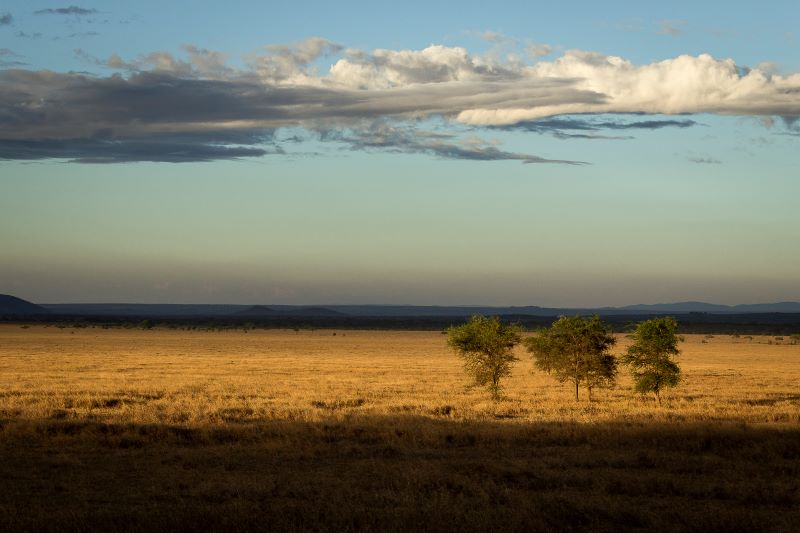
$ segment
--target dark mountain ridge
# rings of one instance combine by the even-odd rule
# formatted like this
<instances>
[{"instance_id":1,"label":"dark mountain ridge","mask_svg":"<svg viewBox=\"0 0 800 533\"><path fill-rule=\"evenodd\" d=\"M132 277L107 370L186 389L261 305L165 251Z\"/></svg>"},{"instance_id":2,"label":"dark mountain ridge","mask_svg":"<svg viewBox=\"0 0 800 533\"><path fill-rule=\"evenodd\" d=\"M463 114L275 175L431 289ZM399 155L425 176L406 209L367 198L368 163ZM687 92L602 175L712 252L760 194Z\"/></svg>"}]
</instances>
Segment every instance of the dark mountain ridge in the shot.
<instances>
[{"instance_id":1,"label":"dark mountain ridge","mask_svg":"<svg viewBox=\"0 0 800 533\"><path fill-rule=\"evenodd\" d=\"M0 315L15 316L48 315L51 311L43 307L17 297L9 295L0 294Z\"/></svg>"},{"instance_id":2,"label":"dark mountain ridge","mask_svg":"<svg viewBox=\"0 0 800 533\"><path fill-rule=\"evenodd\" d=\"M329 317L344 316L344 313L328 308L315 306L313 307L294 307L290 309L283 308L279 309L261 305L255 305L240 311L235 312L234 315L238 317L244 317L248 316L257 317L285 317L289 316L296 317Z\"/></svg>"},{"instance_id":3,"label":"dark mountain ridge","mask_svg":"<svg viewBox=\"0 0 800 533\"><path fill-rule=\"evenodd\" d=\"M617 307L583 308L563 308L532 306L440 306L357 304L337 305L246 305L224 304L130 304L126 303L82 304L41 304L41 308L57 314L95 316L180 317L271 316L308 316L312 317L331 316L372 317L462 317L474 314L547 317L578 314L621 315L706 313L715 314L784 313L800 313L800 302L783 302L759 304L722 305L702 302L687 301L674 303L640 304Z\"/></svg>"}]
</instances>

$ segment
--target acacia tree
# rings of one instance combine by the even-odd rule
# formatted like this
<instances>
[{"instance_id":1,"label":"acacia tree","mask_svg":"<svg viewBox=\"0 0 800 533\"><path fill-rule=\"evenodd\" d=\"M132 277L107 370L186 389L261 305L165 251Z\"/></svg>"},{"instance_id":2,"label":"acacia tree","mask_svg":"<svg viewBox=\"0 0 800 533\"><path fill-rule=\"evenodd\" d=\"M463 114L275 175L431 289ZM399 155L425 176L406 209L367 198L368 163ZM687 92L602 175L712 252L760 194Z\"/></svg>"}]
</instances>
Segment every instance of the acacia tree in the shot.
<instances>
[{"instance_id":1,"label":"acacia tree","mask_svg":"<svg viewBox=\"0 0 800 533\"><path fill-rule=\"evenodd\" d=\"M596 315L590 318L561 316L548 328L541 330L536 335L525 340L526 348L533 356L536 367L553 375L561 382L570 381L574 383L576 400L579 400L579 390L582 383L587 389L588 397L591 402L591 393L593 388L613 386L616 377L617 367L616 358L607 351L617 342L608 326Z\"/></svg>"},{"instance_id":2,"label":"acacia tree","mask_svg":"<svg viewBox=\"0 0 800 533\"><path fill-rule=\"evenodd\" d=\"M678 325L673 317L663 317L640 322L632 336L634 342L622 357L622 362L630 367L636 390L642 394L653 392L660 406L661 402L660 393L664 388L676 386L680 381L680 368L672 358L680 353L677 346L682 339L676 334Z\"/></svg>"},{"instance_id":3,"label":"acacia tree","mask_svg":"<svg viewBox=\"0 0 800 533\"><path fill-rule=\"evenodd\" d=\"M513 355L513 349L521 340L521 329L518 325L502 323L498 317L486 317L475 314L467 323L460 326L453 326L448 329L448 345L455 350L464 362L464 369L474 380L477 385L488 387L494 399L498 399L501 391L500 379L510 375L513 364L519 359Z\"/></svg>"}]
</instances>

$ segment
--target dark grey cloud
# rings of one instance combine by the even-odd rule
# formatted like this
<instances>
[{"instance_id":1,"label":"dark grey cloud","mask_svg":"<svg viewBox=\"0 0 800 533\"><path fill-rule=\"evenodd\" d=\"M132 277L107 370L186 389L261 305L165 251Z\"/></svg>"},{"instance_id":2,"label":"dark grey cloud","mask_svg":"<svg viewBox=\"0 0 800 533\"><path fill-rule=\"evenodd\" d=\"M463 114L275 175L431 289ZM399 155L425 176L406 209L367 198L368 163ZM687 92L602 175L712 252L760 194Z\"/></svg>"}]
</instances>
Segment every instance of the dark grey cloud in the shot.
<instances>
[{"instance_id":1,"label":"dark grey cloud","mask_svg":"<svg viewBox=\"0 0 800 533\"><path fill-rule=\"evenodd\" d=\"M348 131L334 130L323 130L319 132L321 140L341 142L347 145L350 150L375 150L393 153L418 154L426 154L441 158L480 161L516 160L526 164L539 163L550 163L574 165L582 165L587 163L578 161L549 159L529 154L511 152L505 151L480 139L472 138L458 142L455 135L421 131L411 127L397 127L382 122L362 128L352 129Z\"/></svg>"},{"instance_id":2,"label":"dark grey cloud","mask_svg":"<svg viewBox=\"0 0 800 533\"><path fill-rule=\"evenodd\" d=\"M568 133L558 130L554 130L550 132L556 139L575 139L598 140L629 140L634 138L633 136L619 135L608 135L593 133Z\"/></svg>"},{"instance_id":3,"label":"dark grey cloud","mask_svg":"<svg viewBox=\"0 0 800 533\"><path fill-rule=\"evenodd\" d=\"M786 127L790 130L796 131L800 131L800 116L796 115L784 115L780 117Z\"/></svg>"},{"instance_id":4,"label":"dark grey cloud","mask_svg":"<svg viewBox=\"0 0 800 533\"><path fill-rule=\"evenodd\" d=\"M317 115L336 115L338 106L346 107L356 104L353 99L329 90L314 88L268 88L254 80L225 81L182 78L163 73L153 72L137 74L127 78L117 76L98 78L77 74L60 74L44 71L8 70L0 72L0 138L23 134L27 138L59 138L92 136L96 130L110 129L119 136L135 136L167 130L185 132L197 131L209 123L224 123L234 121L272 121L277 124L294 122L299 119ZM318 113L308 108L315 105Z\"/></svg>"},{"instance_id":5,"label":"dark grey cloud","mask_svg":"<svg viewBox=\"0 0 800 533\"><path fill-rule=\"evenodd\" d=\"M0 13L0 26L9 25L13 24L13 16L12 14L8 12L3 12L5 13Z\"/></svg>"},{"instance_id":6,"label":"dark grey cloud","mask_svg":"<svg viewBox=\"0 0 800 533\"><path fill-rule=\"evenodd\" d=\"M256 132L215 132L175 135L161 135L142 138L115 138L108 136L111 132L98 132L94 138L11 140L0 139L0 160L29 160L62 159L80 163L173 162L205 162L217 160L229 160L283 153L282 149L273 143L273 131Z\"/></svg>"},{"instance_id":7,"label":"dark grey cloud","mask_svg":"<svg viewBox=\"0 0 800 533\"><path fill-rule=\"evenodd\" d=\"M319 86L278 86L265 84L256 78L244 76L228 79L206 79L194 77L190 65L178 65L187 72L180 75L158 70L135 73L127 77L118 75L102 78L73 73L63 74L46 71L12 70L0 71L0 138L35 139L90 137L98 130L111 130L120 138L169 131L195 131L210 124L241 129L282 126L322 120L330 125L355 120L390 117L407 118L436 115L451 116L461 109L494 101L507 89L490 82L463 85L437 84L384 91L366 91ZM544 80L540 83L529 83L524 94L510 94L500 105L549 105L565 98L590 101L600 98L597 94L571 89L569 81Z\"/></svg>"},{"instance_id":8,"label":"dark grey cloud","mask_svg":"<svg viewBox=\"0 0 800 533\"><path fill-rule=\"evenodd\" d=\"M44 14L67 15L83 16L97 13L97 10L93 8L85 8L73 5L61 8L49 8L35 11L35 14Z\"/></svg>"}]
</instances>

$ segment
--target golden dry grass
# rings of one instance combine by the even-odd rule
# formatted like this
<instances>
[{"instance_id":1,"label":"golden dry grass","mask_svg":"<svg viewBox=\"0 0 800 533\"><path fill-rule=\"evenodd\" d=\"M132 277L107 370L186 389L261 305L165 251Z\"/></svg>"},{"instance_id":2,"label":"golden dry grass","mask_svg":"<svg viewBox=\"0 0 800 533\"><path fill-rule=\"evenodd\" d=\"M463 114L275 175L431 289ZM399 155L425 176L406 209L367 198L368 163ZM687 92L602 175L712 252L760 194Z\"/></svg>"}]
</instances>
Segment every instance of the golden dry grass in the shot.
<instances>
[{"instance_id":1,"label":"golden dry grass","mask_svg":"<svg viewBox=\"0 0 800 533\"><path fill-rule=\"evenodd\" d=\"M439 332L373 331L202 331L70 329L0 325L0 449L6 457L0 468L4 486L0 508L0 528L149 530L178 528L377 529L618 529L623 528L788 530L800 524L800 347L771 337L687 336L680 359L685 382L665 396L663 406L634 394L624 373L615 389L594 393L594 402L574 402L574 390L536 371L524 350L500 402L491 401L486 390L473 388ZM620 336L619 352L628 340Z\"/></svg>"}]
</instances>

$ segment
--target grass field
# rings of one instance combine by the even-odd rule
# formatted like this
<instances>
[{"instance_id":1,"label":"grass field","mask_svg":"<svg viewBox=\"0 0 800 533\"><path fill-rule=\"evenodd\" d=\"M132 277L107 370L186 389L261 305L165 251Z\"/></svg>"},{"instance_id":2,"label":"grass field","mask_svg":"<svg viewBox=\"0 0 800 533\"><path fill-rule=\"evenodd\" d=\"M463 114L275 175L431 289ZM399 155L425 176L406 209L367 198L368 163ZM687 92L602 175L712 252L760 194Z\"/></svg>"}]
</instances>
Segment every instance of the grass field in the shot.
<instances>
[{"instance_id":1,"label":"grass field","mask_svg":"<svg viewBox=\"0 0 800 533\"><path fill-rule=\"evenodd\" d=\"M457 357L447 349L444 336L436 332L360 331L202 331L86 329L3 325L0 336L0 530L326 529L531 530L800 530L800 346L774 337L687 336L680 359L685 382L665 395L663 406L634 394L624 372L615 389L595 392L592 402L574 402L574 390L536 371L524 350L500 402L491 401L486 390L470 388ZM620 337L616 351L623 350L627 339Z\"/></svg>"}]
</instances>

